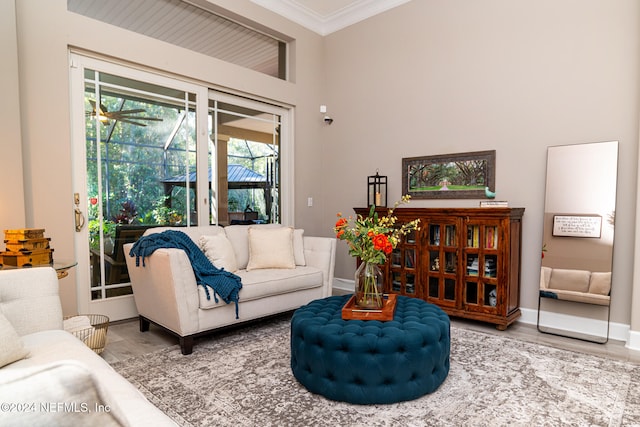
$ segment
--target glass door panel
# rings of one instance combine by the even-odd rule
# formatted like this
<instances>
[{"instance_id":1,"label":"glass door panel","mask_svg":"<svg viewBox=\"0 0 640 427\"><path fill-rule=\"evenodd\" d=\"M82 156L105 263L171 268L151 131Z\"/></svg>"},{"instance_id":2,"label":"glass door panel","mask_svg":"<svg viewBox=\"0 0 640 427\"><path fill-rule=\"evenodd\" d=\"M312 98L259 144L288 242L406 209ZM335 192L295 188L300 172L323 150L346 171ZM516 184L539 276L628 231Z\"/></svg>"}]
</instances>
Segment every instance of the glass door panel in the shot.
<instances>
[{"instance_id":1,"label":"glass door panel","mask_svg":"<svg viewBox=\"0 0 640 427\"><path fill-rule=\"evenodd\" d=\"M430 298L439 299L440 297L439 283L439 279L436 277L429 277L428 286L428 297Z\"/></svg>"},{"instance_id":2,"label":"glass door panel","mask_svg":"<svg viewBox=\"0 0 640 427\"><path fill-rule=\"evenodd\" d=\"M456 279L448 278L446 278L445 281L444 286L444 298L445 300L454 301L456 300L456 291L455 293L456 285Z\"/></svg>"},{"instance_id":3,"label":"glass door panel","mask_svg":"<svg viewBox=\"0 0 640 427\"><path fill-rule=\"evenodd\" d=\"M217 158L216 164L211 165L211 170L217 170L218 202L218 219L221 224L281 223L280 212L280 139L281 119L280 115L266 112L260 109L237 105L233 103L209 99L209 114L211 118L210 132L213 143L211 149L217 155L210 154L210 158Z\"/></svg>"},{"instance_id":4,"label":"glass door panel","mask_svg":"<svg viewBox=\"0 0 640 427\"><path fill-rule=\"evenodd\" d=\"M468 282L470 281L466 282L465 297L465 303L468 305L477 305L478 303L478 283L476 282Z\"/></svg>"},{"instance_id":5,"label":"glass door panel","mask_svg":"<svg viewBox=\"0 0 640 427\"><path fill-rule=\"evenodd\" d=\"M416 293L415 287L416 283L416 275L411 273L407 273L406 276L406 281L405 290L406 294L412 295Z\"/></svg>"},{"instance_id":6,"label":"glass door panel","mask_svg":"<svg viewBox=\"0 0 640 427\"><path fill-rule=\"evenodd\" d=\"M86 265L89 273L86 281L88 305L98 304L100 312L108 315L114 320L131 315L118 308L118 304L125 304L121 298L132 294L123 245L137 240L147 228L163 225L190 225L196 221L196 171L195 94L87 66L77 76L82 82L82 95L84 116L82 161L77 162L85 166L83 171L76 170L75 175L83 180L82 184L76 182L86 196L87 233L86 239L88 251L86 263L78 259L79 270ZM84 291L79 294L79 300L84 298ZM107 300L113 300L112 305L106 304ZM86 306L84 301L79 301L80 306Z\"/></svg>"},{"instance_id":7,"label":"glass door panel","mask_svg":"<svg viewBox=\"0 0 640 427\"><path fill-rule=\"evenodd\" d=\"M499 302L497 273L498 269L498 250L501 243L498 232L499 228L498 224L493 224L483 220L483 223L473 222L468 223L466 227L467 240L465 250L466 286L464 302L468 309L488 313L495 312Z\"/></svg>"},{"instance_id":8,"label":"glass door panel","mask_svg":"<svg viewBox=\"0 0 640 427\"><path fill-rule=\"evenodd\" d=\"M427 227L429 233L427 241L429 249L428 252L428 260L429 264L426 272L428 287L427 300L444 307L455 307L458 303L456 299L455 285L456 281L456 273L458 269L458 258L459 249L455 245L458 239L457 235L458 225L448 218L438 218L429 223Z\"/></svg>"}]
</instances>

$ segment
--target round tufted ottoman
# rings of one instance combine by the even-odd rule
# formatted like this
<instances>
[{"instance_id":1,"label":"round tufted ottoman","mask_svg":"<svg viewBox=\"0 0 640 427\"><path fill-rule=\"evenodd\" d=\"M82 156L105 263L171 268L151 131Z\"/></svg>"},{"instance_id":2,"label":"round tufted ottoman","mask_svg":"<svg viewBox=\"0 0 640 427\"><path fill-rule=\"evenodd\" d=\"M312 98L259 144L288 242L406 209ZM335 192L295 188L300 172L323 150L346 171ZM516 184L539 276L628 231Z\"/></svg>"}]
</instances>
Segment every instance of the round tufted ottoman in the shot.
<instances>
[{"instance_id":1,"label":"round tufted ottoman","mask_svg":"<svg viewBox=\"0 0 640 427\"><path fill-rule=\"evenodd\" d=\"M334 400L358 404L380 404L411 400L436 390L449 373L450 336L450 318L438 307L418 299L398 296L394 320L384 322L378 321L342 320L341 309L351 296L345 295L316 300L294 312L291 323L291 368L296 379L310 391Z\"/></svg>"}]
</instances>

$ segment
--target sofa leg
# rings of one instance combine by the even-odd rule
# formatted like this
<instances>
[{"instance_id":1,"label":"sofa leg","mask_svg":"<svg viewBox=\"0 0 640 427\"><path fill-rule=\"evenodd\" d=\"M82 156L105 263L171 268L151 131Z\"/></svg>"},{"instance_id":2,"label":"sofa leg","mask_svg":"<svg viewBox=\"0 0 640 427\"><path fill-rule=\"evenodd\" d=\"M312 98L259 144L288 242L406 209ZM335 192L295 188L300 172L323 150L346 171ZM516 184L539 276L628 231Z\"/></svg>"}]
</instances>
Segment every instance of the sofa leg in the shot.
<instances>
[{"instance_id":1,"label":"sofa leg","mask_svg":"<svg viewBox=\"0 0 640 427\"><path fill-rule=\"evenodd\" d=\"M139 316L139 328L140 332L145 332L149 331L150 323L150 321L141 316Z\"/></svg>"},{"instance_id":2,"label":"sofa leg","mask_svg":"<svg viewBox=\"0 0 640 427\"><path fill-rule=\"evenodd\" d=\"M192 353L194 340L192 336L188 336L186 337L180 337L179 340L182 355L188 355Z\"/></svg>"}]
</instances>

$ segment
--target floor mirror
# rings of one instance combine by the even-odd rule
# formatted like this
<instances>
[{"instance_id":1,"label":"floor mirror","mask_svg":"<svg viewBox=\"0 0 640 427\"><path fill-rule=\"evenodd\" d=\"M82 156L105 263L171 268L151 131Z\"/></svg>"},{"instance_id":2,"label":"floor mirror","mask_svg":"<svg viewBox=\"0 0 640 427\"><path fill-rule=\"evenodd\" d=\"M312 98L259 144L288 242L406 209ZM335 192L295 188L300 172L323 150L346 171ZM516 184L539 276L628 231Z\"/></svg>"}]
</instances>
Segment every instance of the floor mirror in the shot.
<instances>
[{"instance_id":1,"label":"floor mirror","mask_svg":"<svg viewBox=\"0 0 640 427\"><path fill-rule=\"evenodd\" d=\"M611 274L613 261L618 151L618 142L613 141L548 147L547 160L542 256L537 321L537 328L541 332L600 343L608 342L612 285Z\"/></svg>"}]
</instances>

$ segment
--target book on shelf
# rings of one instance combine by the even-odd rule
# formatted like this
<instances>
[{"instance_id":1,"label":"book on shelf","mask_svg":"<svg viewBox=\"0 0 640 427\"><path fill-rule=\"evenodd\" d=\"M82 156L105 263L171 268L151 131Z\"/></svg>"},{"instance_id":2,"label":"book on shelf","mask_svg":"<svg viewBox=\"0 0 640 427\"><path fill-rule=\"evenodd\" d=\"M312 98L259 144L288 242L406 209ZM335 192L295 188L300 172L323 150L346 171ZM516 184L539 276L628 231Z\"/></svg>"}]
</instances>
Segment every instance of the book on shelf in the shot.
<instances>
[{"instance_id":1,"label":"book on shelf","mask_svg":"<svg viewBox=\"0 0 640 427\"><path fill-rule=\"evenodd\" d=\"M478 258L469 258L468 260L467 271L467 275L473 276L477 276L479 273L479 262Z\"/></svg>"},{"instance_id":2,"label":"book on shelf","mask_svg":"<svg viewBox=\"0 0 640 427\"><path fill-rule=\"evenodd\" d=\"M448 246L454 246L455 244L455 227L453 226L449 226L449 225L445 227L445 245Z\"/></svg>"},{"instance_id":3,"label":"book on shelf","mask_svg":"<svg viewBox=\"0 0 640 427\"><path fill-rule=\"evenodd\" d=\"M478 247L479 245L479 226L475 225L473 226L469 226L467 232L467 246L470 247Z\"/></svg>"},{"instance_id":4,"label":"book on shelf","mask_svg":"<svg viewBox=\"0 0 640 427\"><path fill-rule=\"evenodd\" d=\"M415 266L415 253L411 250L407 250L405 254L405 267L408 268L414 268Z\"/></svg>"},{"instance_id":5,"label":"book on shelf","mask_svg":"<svg viewBox=\"0 0 640 427\"><path fill-rule=\"evenodd\" d=\"M495 227L490 226L485 228L485 237L486 241L485 248L492 249L497 248L497 228Z\"/></svg>"},{"instance_id":6,"label":"book on shelf","mask_svg":"<svg viewBox=\"0 0 640 427\"><path fill-rule=\"evenodd\" d=\"M485 258L484 265L485 263L484 270L484 276L487 277L496 277L497 269L496 264L496 260L493 258Z\"/></svg>"},{"instance_id":7,"label":"book on shelf","mask_svg":"<svg viewBox=\"0 0 640 427\"><path fill-rule=\"evenodd\" d=\"M440 243L440 226L438 225L435 225L431 226L431 244L435 245L439 245Z\"/></svg>"},{"instance_id":8,"label":"book on shelf","mask_svg":"<svg viewBox=\"0 0 640 427\"><path fill-rule=\"evenodd\" d=\"M480 201L480 207L508 207L508 201L503 201L489 200L483 201Z\"/></svg>"},{"instance_id":9,"label":"book on shelf","mask_svg":"<svg viewBox=\"0 0 640 427\"><path fill-rule=\"evenodd\" d=\"M399 250L398 249L394 249L392 253L392 265L396 266L400 266L401 262L401 255Z\"/></svg>"}]
</instances>

